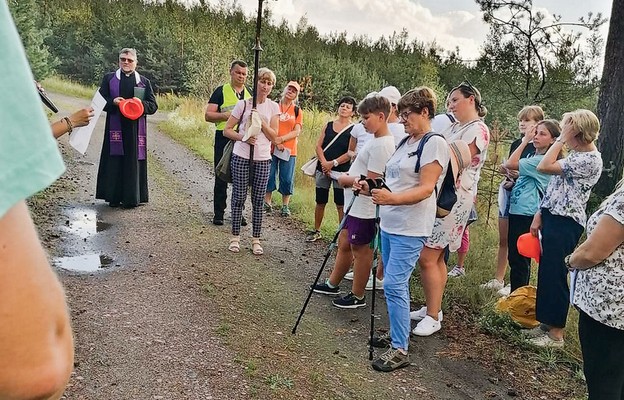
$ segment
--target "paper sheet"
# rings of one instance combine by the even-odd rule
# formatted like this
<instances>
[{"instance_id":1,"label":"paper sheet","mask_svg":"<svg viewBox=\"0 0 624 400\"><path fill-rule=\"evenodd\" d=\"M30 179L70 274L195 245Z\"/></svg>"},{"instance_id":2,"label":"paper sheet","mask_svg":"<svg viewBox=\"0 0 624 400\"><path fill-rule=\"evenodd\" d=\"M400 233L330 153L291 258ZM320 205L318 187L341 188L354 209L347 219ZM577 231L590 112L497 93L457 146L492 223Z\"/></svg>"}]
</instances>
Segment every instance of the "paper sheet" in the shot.
<instances>
[{"instance_id":1,"label":"paper sheet","mask_svg":"<svg viewBox=\"0 0 624 400\"><path fill-rule=\"evenodd\" d=\"M84 155L89 144L91 136L101 113L107 102L97 90L92 100L91 105L94 111L94 115L91 119L88 125L74 129L70 136L69 141L70 145L82 154Z\"/></svg>"},{"instance_id":2,"label":"paper sheet","mask_svg":"<svg viewBox=\"0 0 624 400\"><path fill-rule=\"evenodd\" d=\"M291 152L289 148L288 150L285 146L283 150L280 150L276 147L275 146L273 153L276 157L280 159L285 161L289 161L290 159Z\"/></svg>"}]
</instances>

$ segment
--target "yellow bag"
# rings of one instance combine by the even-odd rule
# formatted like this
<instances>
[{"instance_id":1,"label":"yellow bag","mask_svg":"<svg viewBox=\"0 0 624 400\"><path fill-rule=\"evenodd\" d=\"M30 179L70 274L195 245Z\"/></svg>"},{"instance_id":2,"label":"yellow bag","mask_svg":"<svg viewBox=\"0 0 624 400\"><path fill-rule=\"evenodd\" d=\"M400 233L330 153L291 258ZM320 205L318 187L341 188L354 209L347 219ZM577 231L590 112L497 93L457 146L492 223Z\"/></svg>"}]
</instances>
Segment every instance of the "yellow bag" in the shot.
<instances>
[{"instance_id":1,"label":"yellow bag","mask_svg":"<svg viewBox=\"0 0 624 400\"><path fill-rule=\"evenodd\" d=\"M536 319L536 287L528 285L518 288L508 296L499 299L496 305L496 310L499 312L507 312L515 322L526 328L533 328L539 325L539 323Z\"/></svg>"}]
</instances>

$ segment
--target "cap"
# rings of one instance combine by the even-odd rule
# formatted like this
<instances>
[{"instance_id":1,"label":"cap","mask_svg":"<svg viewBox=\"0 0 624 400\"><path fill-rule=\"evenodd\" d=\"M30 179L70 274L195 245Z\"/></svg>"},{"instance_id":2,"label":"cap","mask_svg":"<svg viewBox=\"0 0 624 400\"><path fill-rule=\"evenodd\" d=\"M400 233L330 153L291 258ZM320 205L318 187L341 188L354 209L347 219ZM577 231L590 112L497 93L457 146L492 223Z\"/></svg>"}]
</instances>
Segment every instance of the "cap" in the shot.
<instances>
[{"instance_id":1,"label":"cap","mask_svg":"<svg viewBox=\"0 0 624 400\"><path fill-rule=\"evenodd\" d=\"M369 98L379 95L379 93L375 91L368 93L365 97L365 98Z\"/></svg>"},{"instance_id":2,"label":"cap","mask_svg":"<svg viewBox=\"0 0 624 400\"><path fill-rule=\"evenodd\" d=\"M381 89L381 91L377 94L380 96L386 97L390 102L392 104L397 105L401 97L401 95L399 91L396 87L392 86L388 86Z\"/></svg>"},{"instance_id":3,"label":"cap","mask_svg":"<svg viewBox=\"0 0 624 400\"><path fill-rule=\"evenodd\" d=\"M517 246L518 252L522 255L526 257L533 258L539 263L541 252L540 240L529 232L524 234L520 235L517 240Z\"/></svg>"},{"instance_id":4,"label":"cap","mask_svg":"<svg viewBox=\"0 0 624 400\"><path fill-rule=\"evenodd\" d=\"M294 87L297 91L297 93L299 93L301 89L299 83L296 81L289 81L287 85L287 87L290 86Z\"/></svg>"},{"instance_id":5,"label":"cap","mask_svg":"<svg viewBox=\"0 0 624 400\"><path fill-rule=\"evenodd\" d=\"M119 102L119 108L122 115L131 120L135 120L142 116L144 112L144 108L143 104L140 99L134 98L129 99L125 99Z\"/></svg>"}]
</instances>

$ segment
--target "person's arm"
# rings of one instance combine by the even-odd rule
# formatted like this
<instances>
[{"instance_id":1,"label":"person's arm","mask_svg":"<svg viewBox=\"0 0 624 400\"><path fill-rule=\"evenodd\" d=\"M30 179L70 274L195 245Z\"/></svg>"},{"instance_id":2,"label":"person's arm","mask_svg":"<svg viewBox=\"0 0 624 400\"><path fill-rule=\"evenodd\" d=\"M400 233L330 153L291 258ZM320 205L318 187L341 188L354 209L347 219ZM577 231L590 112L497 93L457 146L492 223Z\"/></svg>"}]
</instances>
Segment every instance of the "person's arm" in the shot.
<instances>
[{"instance_id":1,"label":"person's arm","mask_svg":"<svg viewBox=\"0 0 624 400\"><path fill-rule=\"evenodd\" d=\"M100 93L106 101L106 104L103 110L108 113L113 112L118 112L118 105L114 101L115 99L111 96L109 87L110 75L106 74L103 78L99 90Z\"/></svg>"},{"instance_id":2,"label":"person's arm","mask_svg":"<svg viewBox=\"0 0 624 400\"><path fill-rule=\"evenodd\" d=\"M264 118L261 118L262 124L262 131L266 138L272 142L278 144L275 139L278 139L279 119L279 114L277 114L272 116L269 122L267 123Z\"/></svg>"},{"instance_id":3,"label":"person's arm","mask_svg":"<svg viewBox=\"0 0 624 400\"><path fill-rule=\"evenodd\" d=\"M151 83L147 78L141 78L144 80L145 88L145 95L142 101L144 108L144 115L152 115L157 111L158 107L156 100Z\"/></svg>"},{"instance_id":4,"label":"person's arm","mask_svg":"<svg viewBox=\"0 0 624 400\"><path fill-rule=\"evenodd\" d=\"M300 135L302 128L300 124L296 124L293 129L292 131L285 135L277 137L275 142L277 143L275 144L283 144L283 143L296 138ZM279 122L279 117L278 119L278 124Z\"/></svg>"},{"instance_id":5,"label":"person's arm","mask_svg":"<svg viewBox=\"0 0 624 400\"><path fill-rule=\"evenodd\" d=\"M522 157L522 154L524 150L529 143L534 137L536 132L536 127L533 127L530 131L525 134L517 148L513 151L504 165L507 169L512 170L519 170L519 161Z\"/></svg>"},{"instance_id":6,"label":"person's arm","mask_svg":"<svg viewBox=\"0 0 624 400\"><path fill-rule=\"evenodd\" d=\"M551 175L561 175L563 171L561 164L558 159L558 156L566 142L574 135L570 124L564 126L560 135L550 147L537 167L537 171Z\"/></svg>"},{"instance_id":7,"label":"person's arm","mask_svg":"<svg viewBox=\"0 0 624 400\"><path fill-rule=\"evenodd\" d=\"M624 241L624 225L608 214L603 214L600 218L595 228L584 243L581 244L572 254L569 259L570 268L577 269L587 269L595 266L604 260L616 250Z\"/></svg>"},{"instance_id":8,"label":"person's arm","mask_svg":"<svg viewBox=\"0 0 624 400\"><path fill-rule=\"evenodd\" d=\"M208 122L216 123L228 120L231 114L231 111L220 112L218 111L221 104L223 104L223 90L222 86L214 91L209 100L205 113L205 120Z\"/></svg>"},{"instance_id":9,"label":"person's arm","mask_svg":"<svg viewBox=\"0 0 624 400\"><path fill-rule=\"evenodd\" d=\"M54 122L51 126L54 138L57 139L66 133L71 133L73 130L75 128L88 125L89 122L92 117L94 112L92 107L88 107L79 110L75 112L68 117L65 117L58 121Z\"/></svg>"},{"instance_id":10,"label":"person's arm","mask_svg":"<svg viewBox=\"0 0 624 400\"><path fill-rule=\"evenodd\" d=\"M69 316L63 291L55 274L51 269L24 201L20 201L0 218L0 399L58 399L63 393L73 367L73 343Z\"/></svg>"},{"instance_id":11,"label":"person's arm","mask_svg":"<svg viewBox=\"0 0 624 400\"><path fill-rule=\"evenodd\" d=\"M419 185L415 187L402 192L391 192L386 189L372 189L372 197L373 203L381 205L409 205L418 203L423 200L429 198L435 190L437 182L444 168L437 162L431 162L421 167L420 172L420 181Z\"/></svg>"},{"instance_id":12,"label":"person's arm","mask_svg":"<svg viewBox=\"0 0 624 400\"><path fill-rule=\"evenodd\" d=\"M231 115L227 121L223 133L224 136L231 140L238 141L243 140L241 139L245 136L241 133L236 131L234 128L239 122L239 119L232 115Z\"/></svg>"},{"instance_id":13,"label":"person's arm","mask_svg":"<svg viewBox=\"0 0 624 400\"><path fill-rule=\"evenodd\" d=\"M530 232L534 237L538 237L540 231L542 226L542 221L541 210L538 210L534 216L533 220L530 226Z\"/></svg>"}]
</instances>

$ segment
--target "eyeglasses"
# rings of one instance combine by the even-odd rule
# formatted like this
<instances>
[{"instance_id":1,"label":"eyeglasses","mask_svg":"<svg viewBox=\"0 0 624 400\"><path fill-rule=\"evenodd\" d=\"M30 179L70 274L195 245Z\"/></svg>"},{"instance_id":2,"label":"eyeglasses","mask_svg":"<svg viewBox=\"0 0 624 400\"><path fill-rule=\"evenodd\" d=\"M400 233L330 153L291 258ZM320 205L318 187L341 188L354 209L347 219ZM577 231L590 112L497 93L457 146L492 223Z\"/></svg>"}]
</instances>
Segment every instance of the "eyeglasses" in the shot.
<instances>
[{"instance_id":1,"label":"eyeglasses","mask_svg":"<svg viewBox=\"0 0 624 400\"><path fill-rule=\"evenodd\" d=\"M411 113L413 113L412 109L407 111L404 111L400 113L399 114L399 119L405 121L407 121L408 118Z\"/></svg>"},{"instance_id":2,"label":"eyeglasses","mask_svg":"<svg viewBox=\"0 0 624 400\"><path fill-rule=\"evenodd\" d=\"M120 62L134 63L136 61L133 59L122 57L119 58Z\"/></svg>"}]
</instances>

